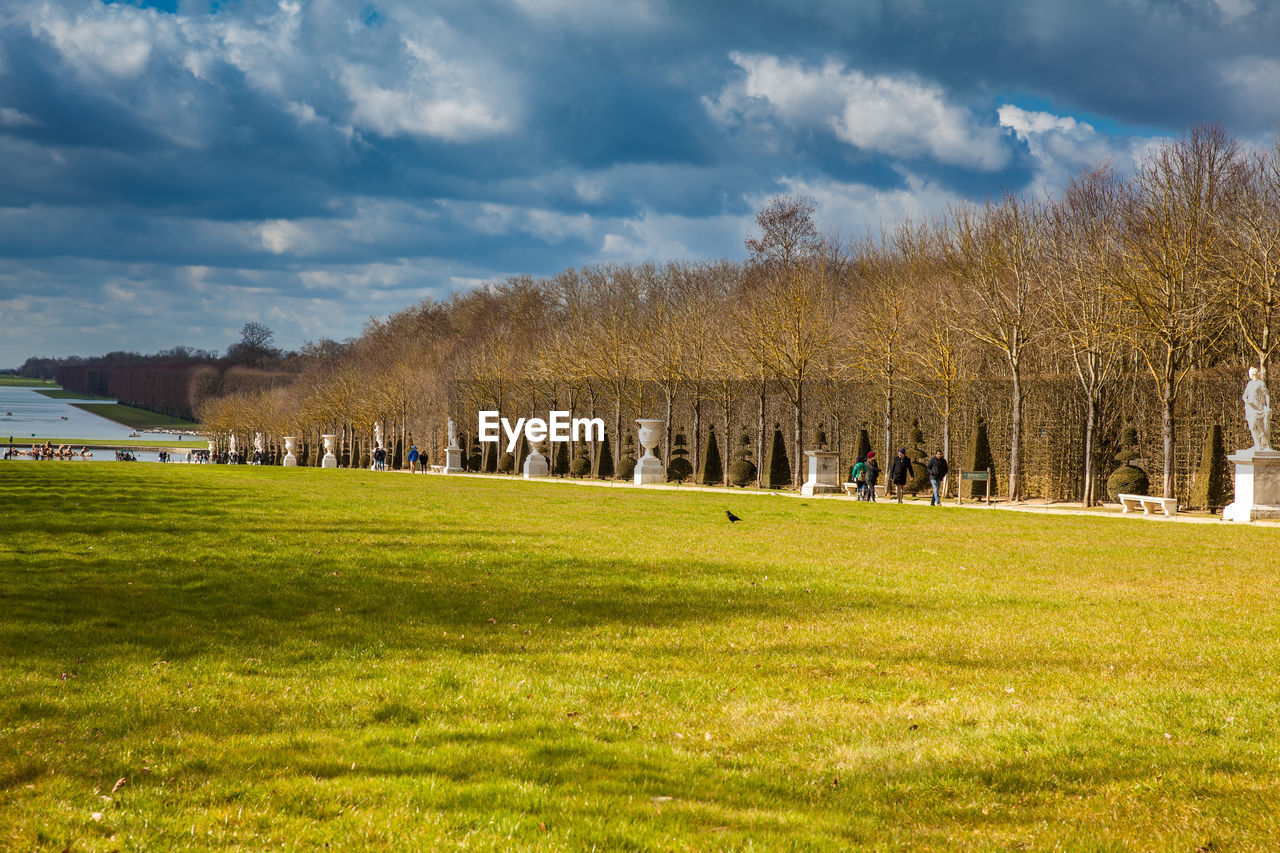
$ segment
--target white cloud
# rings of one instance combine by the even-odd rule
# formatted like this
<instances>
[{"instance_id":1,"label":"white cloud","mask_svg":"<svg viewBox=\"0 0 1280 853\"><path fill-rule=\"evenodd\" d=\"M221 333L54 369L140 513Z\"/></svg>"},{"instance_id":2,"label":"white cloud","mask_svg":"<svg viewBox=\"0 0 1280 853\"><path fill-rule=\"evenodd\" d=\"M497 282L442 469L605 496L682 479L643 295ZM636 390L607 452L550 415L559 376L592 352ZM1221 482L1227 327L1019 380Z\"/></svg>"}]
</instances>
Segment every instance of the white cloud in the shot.
<instances>
[{"instance_id":1,"label":"white cloud","mask_svg":"<svg viewBox=\"0 0 1280 853\"><path fill-rule=\"evenodd\" d=\"M1129 172L1146 149L1159 140L1137 137L1108 137L1098 132L1092 125L1069 116L1061 116L1046 112L1025 110L1007 103L998 109L999 124L1011 131L1025 144L1034 161L1035 175L1029 190L1040 195L1056 194L1068 184L1072 177L1089 168L1108 163L1122 174Z\"/></svg>"},{"instance_id":2,"label":"white cloud","mask_svg":"<svg viewBox=\"0 0 1280 853\"><path fill-rule=\"evenodd\" d=\"M71 16L46 4L35 11L30 22L33 35L46 37L67 60L86 72L102 71L118 77L130 78L138 76L147 66L156 36L156 13L120 5L85 4L80 14Z\"/></svg>"},{"instance_id":3,"label":"white cloud","mask_svg":"<svg viewBox=\"0 0 1280 853\"><path fill-rule=\"evenodd\" d=\"M424 30L402 40L406 67L387 80L386 68L366 63L346 63L340 73L341 83L352 105L352 123L387 136L410 135L430 137L452 142L464 142L508 132L515 123L508 106L512 99L505 91L508 87L502 75L474 59L465 62L459 54L458 35L439 19L422 23Z\"/></svg>"},{"instance_id":4,"label":"white cloud","mask_svg":"<svg viewBox=\"0 0 1280 853\"><path fill-rule=\"evenodd\" d=\"M909 218L918 221L946 213L948 207L960 201L961 197L932 182L909 173L903 173L904 186L883 190L865 184L834 181L818 181L796 177L784 178L781 182L788 192L812 197L817 206L816 217L821 228L835 231L845 237L859 236L882 226L894 226ZM751 199L752 206L758 208L768 201L766 197Z\"/></svg>"},{"instance_id":5,"label":"white cloud","mask_svg":"<svg viewBox=\"0 0 1280 853\"><path fill-rule=\"evenodd\" d=\"M786 122L797 127L827 127L841 140L855 147L903 158L931 158L949 164L989 171L1005 167L1010 157L999 130L981 122L968 110L950 103L941 87L912 76L867 75L832 61L815 70L770 56L734 52L729 58L746 73L745 79L730 84L716 100L703 100L712 117L729 124L763 103Z\"/></svg>"}]
</instances>

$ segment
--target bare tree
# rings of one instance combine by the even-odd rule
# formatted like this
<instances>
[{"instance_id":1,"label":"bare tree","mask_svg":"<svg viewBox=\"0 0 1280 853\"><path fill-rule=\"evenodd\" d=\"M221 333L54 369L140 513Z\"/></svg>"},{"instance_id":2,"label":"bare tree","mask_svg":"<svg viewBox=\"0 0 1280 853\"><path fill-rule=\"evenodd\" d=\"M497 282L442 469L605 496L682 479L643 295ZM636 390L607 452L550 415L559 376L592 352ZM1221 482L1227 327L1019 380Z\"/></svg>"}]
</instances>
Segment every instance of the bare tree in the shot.
<instances>
[{"instance_id":1,"label":"bare tree","mask_svg":"<svg viewBox=\"0 0 1280 853\"><path fill-rule=\"evenodd\" d=\"M1269 360L1280 345L1280 138L1271 149L1251 156L1243 173L1244 184L1235 202L1220 214L1222 239L1216 257L1216 270L1228 284L1229 307L1244 349L1255 358L1262 378L1266 379Z\"/></svg>"},{"instance_id":2,"label":"bare tree","mask_svg":"<svg viewBox=\"0 0 1280 853\"><path fill-rule=\"evenodd\" d=\"M1138 169L1125 205L1126 226L1122 234L1117 294L1128 310L1125 329L1153 380L1161 406L1163 456L1162 496L1175 497L1175 405L1197 348L1212 344L1225 330L1223 288L1218 287L1211 260L1219 239L1219 218L1239 189L1241 166L1237 142L1218 126L1200 126L1156 151Z\"/></svg>"},{"instance_id":3,"label":"bare tree","mask_svg":"<svg viewBox=\"0 0 1280 853\"><path fill-rule=\"evenodd\" d=\"M1011 419L1009 497L1012 502L1022 500L1022 423L1025 392L1023 376L1031 346L1041 328L1044 215L1039 203L1006 194L999 203L988 202L981 210L965 204L952 211L952 237L945 252L946 266L968 301L960 320L963 328L973 337L1001 354L1011 377Z\"/></svg>"},{"instance_id":4,"label":"bare tree","mask_svg":"<svg viewBox=\"0 0 1280 853\"><path fill-rule=\"evenodd\" d=\"M1120 235L1122 186L1110 167L1098 167L1073 180L1060 201L1050 207L1046 272L1048 308L1058 339L1068 354L1086 403L1086 419L1084 431L1082 501L1085 506L1094 506L1096 428L1103 390L1116 378L1123 359L1122 338L1116 330L1125 323L1123 308L1115 294L1117 243Z\"/></svg>"}]
</instances>

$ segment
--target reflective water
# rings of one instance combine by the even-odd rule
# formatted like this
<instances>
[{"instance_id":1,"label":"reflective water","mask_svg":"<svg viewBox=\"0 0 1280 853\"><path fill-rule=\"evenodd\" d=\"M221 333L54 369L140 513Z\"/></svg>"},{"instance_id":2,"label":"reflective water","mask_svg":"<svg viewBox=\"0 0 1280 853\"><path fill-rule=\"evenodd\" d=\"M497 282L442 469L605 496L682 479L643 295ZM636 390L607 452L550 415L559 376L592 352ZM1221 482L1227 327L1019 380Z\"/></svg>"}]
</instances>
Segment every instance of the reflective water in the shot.
<instances>
[{"instance_id":1,"label":"reflective water","mask_svg":"<svg viewBox=\"0 0 1280 853\"><path fill-rule=\"evenodd\" d=\"M71 405L75 400L49 398L28 387L0 386L0 443L30 448L31 437L59 438L97 440L129 439L134 430ZM142 437L158 440L176 440L184 437L176 434L147 432ZM114 451L100 450L93 451L95 461L104 459L115 460ZM140 461L159 461L156 452L134 452ZM185 459L185 451L172 451L175 459ZM113 402L96 400L80 402Z\"/></svg>"}]
</instances>

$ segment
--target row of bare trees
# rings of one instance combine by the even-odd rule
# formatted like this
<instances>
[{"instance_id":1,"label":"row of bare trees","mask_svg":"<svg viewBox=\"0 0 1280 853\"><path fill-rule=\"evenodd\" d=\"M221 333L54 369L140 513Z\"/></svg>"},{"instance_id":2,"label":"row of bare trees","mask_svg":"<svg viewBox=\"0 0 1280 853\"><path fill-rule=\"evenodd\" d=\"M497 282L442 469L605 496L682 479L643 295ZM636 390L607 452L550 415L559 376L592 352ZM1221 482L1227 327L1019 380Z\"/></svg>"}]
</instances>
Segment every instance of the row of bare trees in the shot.
<instances>
[{"instance_id":1,"label":"row of bare trees","mask_svg":"<svg viewBox=\"0 0 1280 853\"><path fill-rule=\"evenodd\" d=\"M445 419L452 416L466 429L481 408L529 416L553 407L607 419L614 471L626 451L626 424L635 416L664 416L668 425L660 455L669 460L678 422L691 434L695 470L708 428L716 425L722 448L750 418L754 460L764 459L773 414L786 411L794 485L801 481L803 451L816 443L815 417L829 443L868 426L887 455L904 433L902 401L931 410L945 454L952 457L956 413L977 382L998 382L1007 392L1006 489L1011 500L1024 499L1024 423L1028 384L1073 377L1084 413L1079 498L1097 501L1099 432L1129 417L1120 389L1146 385L1160 406L1162 493L1174 496L1179 407L1188 377L1205 370L1256 364L1264 373L1278 343L1280 268L1280 148L1248 152L1218 127L1199 127L1154 149L1124 175L1105 164L1078 176L1057 199L1009 195L980 204L960 204L935 221L905 222L847 241L820 230L811 199L779 196L760 210L746 261L594 266L544 279L520 277L414 307L372 324L351 344L311 348L314 357L293 385L206 402L200 415L211 431L341 436L344 446L365 444L376 420L403 446L411 441L438 453Z\"/></svg>"}]
</instances>

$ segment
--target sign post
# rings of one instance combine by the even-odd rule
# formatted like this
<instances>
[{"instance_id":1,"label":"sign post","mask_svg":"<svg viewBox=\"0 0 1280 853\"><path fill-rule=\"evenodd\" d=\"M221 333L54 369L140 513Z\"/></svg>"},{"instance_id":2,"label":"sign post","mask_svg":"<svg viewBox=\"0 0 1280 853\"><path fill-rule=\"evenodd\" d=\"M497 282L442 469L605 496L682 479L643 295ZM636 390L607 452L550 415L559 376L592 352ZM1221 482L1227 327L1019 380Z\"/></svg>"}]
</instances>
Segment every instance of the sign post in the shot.
<instances>
[{"instance_id":1,"label":"sign post","mask_svg":"<svg viewBox=\"0 0 1280 853\"><path fill-rule=\"evenodd\" d=\"M966 471L962 470L960 474L961 483L958 489L958 504L963 504L963 494L965 481L984 482L986 487L986 493L984 501L989 504L991 495L991 469L984 471Z\"/></svg>"}]
</instances>

